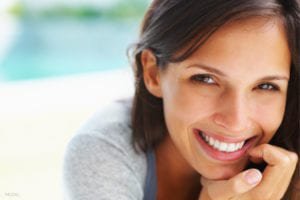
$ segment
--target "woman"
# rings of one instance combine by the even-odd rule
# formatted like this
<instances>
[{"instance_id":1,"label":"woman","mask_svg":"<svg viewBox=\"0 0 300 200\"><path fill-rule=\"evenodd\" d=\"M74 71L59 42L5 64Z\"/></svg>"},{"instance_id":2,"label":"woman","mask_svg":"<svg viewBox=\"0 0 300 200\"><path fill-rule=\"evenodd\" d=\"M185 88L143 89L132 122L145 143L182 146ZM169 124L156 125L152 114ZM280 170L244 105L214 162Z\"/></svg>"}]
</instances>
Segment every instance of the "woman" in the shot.
<instances>
[{"instance_id":1,"label":"woman","mask_svg":"<svg viewBox=\"0 0 300 200\"><path fill-rule=\"evenodd\" d=\"M266 0L262 1L252 0L243 1L233 0L154 0L147 11L142 26L139 40L133 48L134 67L136 86L133 101L117 103L95 115L70 142L65 159L65 176L66 196L70 199L147 199L250 200L299 199L299 172L298 167L299 143L299 47L300 19L299 0Z\"/></svg>"}]
</instances>

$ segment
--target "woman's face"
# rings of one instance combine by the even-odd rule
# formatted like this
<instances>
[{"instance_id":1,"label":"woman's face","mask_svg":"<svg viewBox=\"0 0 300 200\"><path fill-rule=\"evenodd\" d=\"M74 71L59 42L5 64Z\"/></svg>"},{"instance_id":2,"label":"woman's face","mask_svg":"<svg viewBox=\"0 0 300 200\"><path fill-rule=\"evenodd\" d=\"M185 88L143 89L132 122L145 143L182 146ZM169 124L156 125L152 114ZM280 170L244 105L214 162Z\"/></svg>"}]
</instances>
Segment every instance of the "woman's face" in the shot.
<instances>
[{"instance_id":1,"label":"woman's face","mask_svg":"<svg viewBox=\"0 0 300 200\"><path fill-rule=\"evenodd\" d=\"M189 164L202 175L211 179L221 179L228 178L243 170L248 161L247 150L256 145L269 142L282 122L285 107L291 60L283 25L277 20L254 18L256 19L238 21L225 25L212 35L209 40L190 57L182 62L169 64L165 71L160 71L159 79L164 108L165 118L170 138L176 148Z\"/></svg>"}]
</instances>

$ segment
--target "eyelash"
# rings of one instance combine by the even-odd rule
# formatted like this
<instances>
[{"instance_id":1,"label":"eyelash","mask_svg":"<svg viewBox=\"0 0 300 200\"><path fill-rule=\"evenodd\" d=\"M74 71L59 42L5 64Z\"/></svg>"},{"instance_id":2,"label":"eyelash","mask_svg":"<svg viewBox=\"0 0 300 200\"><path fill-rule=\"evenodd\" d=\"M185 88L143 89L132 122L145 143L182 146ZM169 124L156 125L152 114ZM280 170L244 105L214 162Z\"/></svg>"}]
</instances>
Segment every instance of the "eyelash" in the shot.
<instances>
[{"instance_id":1,"label":"eyelash","mask_svg":"<svg viewBox=\"0 0 300 200\"><path fill-rule=\"evenodd\" d=\"M279 87L271 83L266 82L266 83L261 84L257 87L260 89L270 91L279 91L280 90ZM262 89L261 85L262 86L267 86L268 89ZM270 88L271 86L271 90Z\"/></svg>"},{"instance_id":2,"label":"eyelash","mask_svg":"<svg viewBox=\"0 0 300 200\"><path fill-rule=\"evenodd\" d=\"M213 85L216 85L217 83L215 82L210 74L196 74L198 75L194 75L189 79L193 80L191 81L199 84ZM277 91L281 90L280 89L277 85L267 82L265 83L263 83L256 87L258 89L274 92ZM212 84L209 80L208 82L207 79L211 79L213 82ZM263 89L263 87L267 86L267 88ZM205 80L206 78L206 82Z\"/></svg>"},{"instance_id":3,"label":"eyelash","mask_svg":"<svg viewBox=\"0 0 300 200\"><path fill-rule=\"evenodd\" d=\"M212 76L208 74L196 74L198 75L193 75L191 78L192 81L196 83L201 83L211 85L216 83L210 83L206 81L203 80L208 78L212 80L213 80Z\"/></svg>"}]
</instances>

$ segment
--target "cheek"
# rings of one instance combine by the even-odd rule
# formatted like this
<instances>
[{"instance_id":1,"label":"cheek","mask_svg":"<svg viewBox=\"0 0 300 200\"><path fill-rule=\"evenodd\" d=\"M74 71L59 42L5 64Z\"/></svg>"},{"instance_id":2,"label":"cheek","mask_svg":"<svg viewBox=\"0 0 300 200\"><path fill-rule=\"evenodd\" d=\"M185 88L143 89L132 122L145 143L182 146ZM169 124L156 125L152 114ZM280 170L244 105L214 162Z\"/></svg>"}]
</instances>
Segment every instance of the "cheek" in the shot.
<instances>
[{"instance_id":1,"label":"cheek","mask_svg":"<svg viewBox=\"0 0 300 200\"><path fill-rule=\"evenodd\" d=\"M173 81L173 84L169 84L168 87L165 86L163 93L164 113L167 127L171 135L175 135L177 139L179 138L183 139L184 138L188 139L188 134L191 130L190 129L205 113L204 108L207 107L207 98L203 98L196 93L192 88L185 85L179 82Z\"/></svg>"},{"instance_id":2,"label":"cheek","mask_svg":"<svg viewBox=\"0 0 300 200\"><path fill-rule=\"evenodd\" d=\"M218 99L216 92L206 91L208 92L199 89L195 89L195 88L188 84L179 84L174 86L173 84L172 89L166 90L163 95L166 118L175 118L184 124L191 124L195 122L201 118L208 115L215 107L215 99Z\"/></svg>"},{"instance_id":3,"label":"cheek","mask_svg":"<svg viewBox=\"0 0 300 200\"><path fill-rule=\"evenodd\" d=\"M272 100L270 99L267 103L261 104L254 109L255 121L256 121L261 125L264 132L263 144L269 142L276 132L280 125L282 121L284 116L285 106L285 98L272 98Z\"/></svg>"}]
</instances>

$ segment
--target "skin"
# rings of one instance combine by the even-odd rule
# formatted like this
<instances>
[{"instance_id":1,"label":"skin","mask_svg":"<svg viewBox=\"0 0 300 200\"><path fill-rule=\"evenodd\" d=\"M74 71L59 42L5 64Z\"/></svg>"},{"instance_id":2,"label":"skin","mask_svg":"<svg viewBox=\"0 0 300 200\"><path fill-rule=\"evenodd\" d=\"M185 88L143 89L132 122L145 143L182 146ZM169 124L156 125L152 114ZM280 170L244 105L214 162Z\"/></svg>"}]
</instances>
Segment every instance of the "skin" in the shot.
<instances>
[{"instance_id":1,"label":"skin","mask_svg":"<svg viewBox=\"0 0 300 200\"><path fill-rule=\"evenodd\" d=\"M256 193L262 194L266 191L277 191L268 196L278 199L284 194L296 165L297 157L294 153L265 144L269 142L282 122L286 100L291 61L290 54L283 26L278 19L253 18L245 20L237 21L226 24L211 36L208 41L191 56L182 62L169 64L164 71L158 69L155 57L149 49L142 52L142 60L145 85L152 94L163 99L164 111L168 133L165 139L156 150L158 183L158 199L197 199L201 188L199 181L201 175L203 188L199 199L203 200L212 199L256 199L249 191L258 187ZM245 139L256 136L255 144L241 158L230 161L220 161L209 156L199 145L193 132L195 128L221 136L237 139ZM255 184L246 184L244 179L243 171L249 160L263 160L269 165L263 174L257 171L252 176L258 175L259 181ZM273 183L283 183L283 189L278 190ZM266 80L270 76L278 77ZM277 176L284 173L286 176Z\"/></svg>"}]
</instances>

